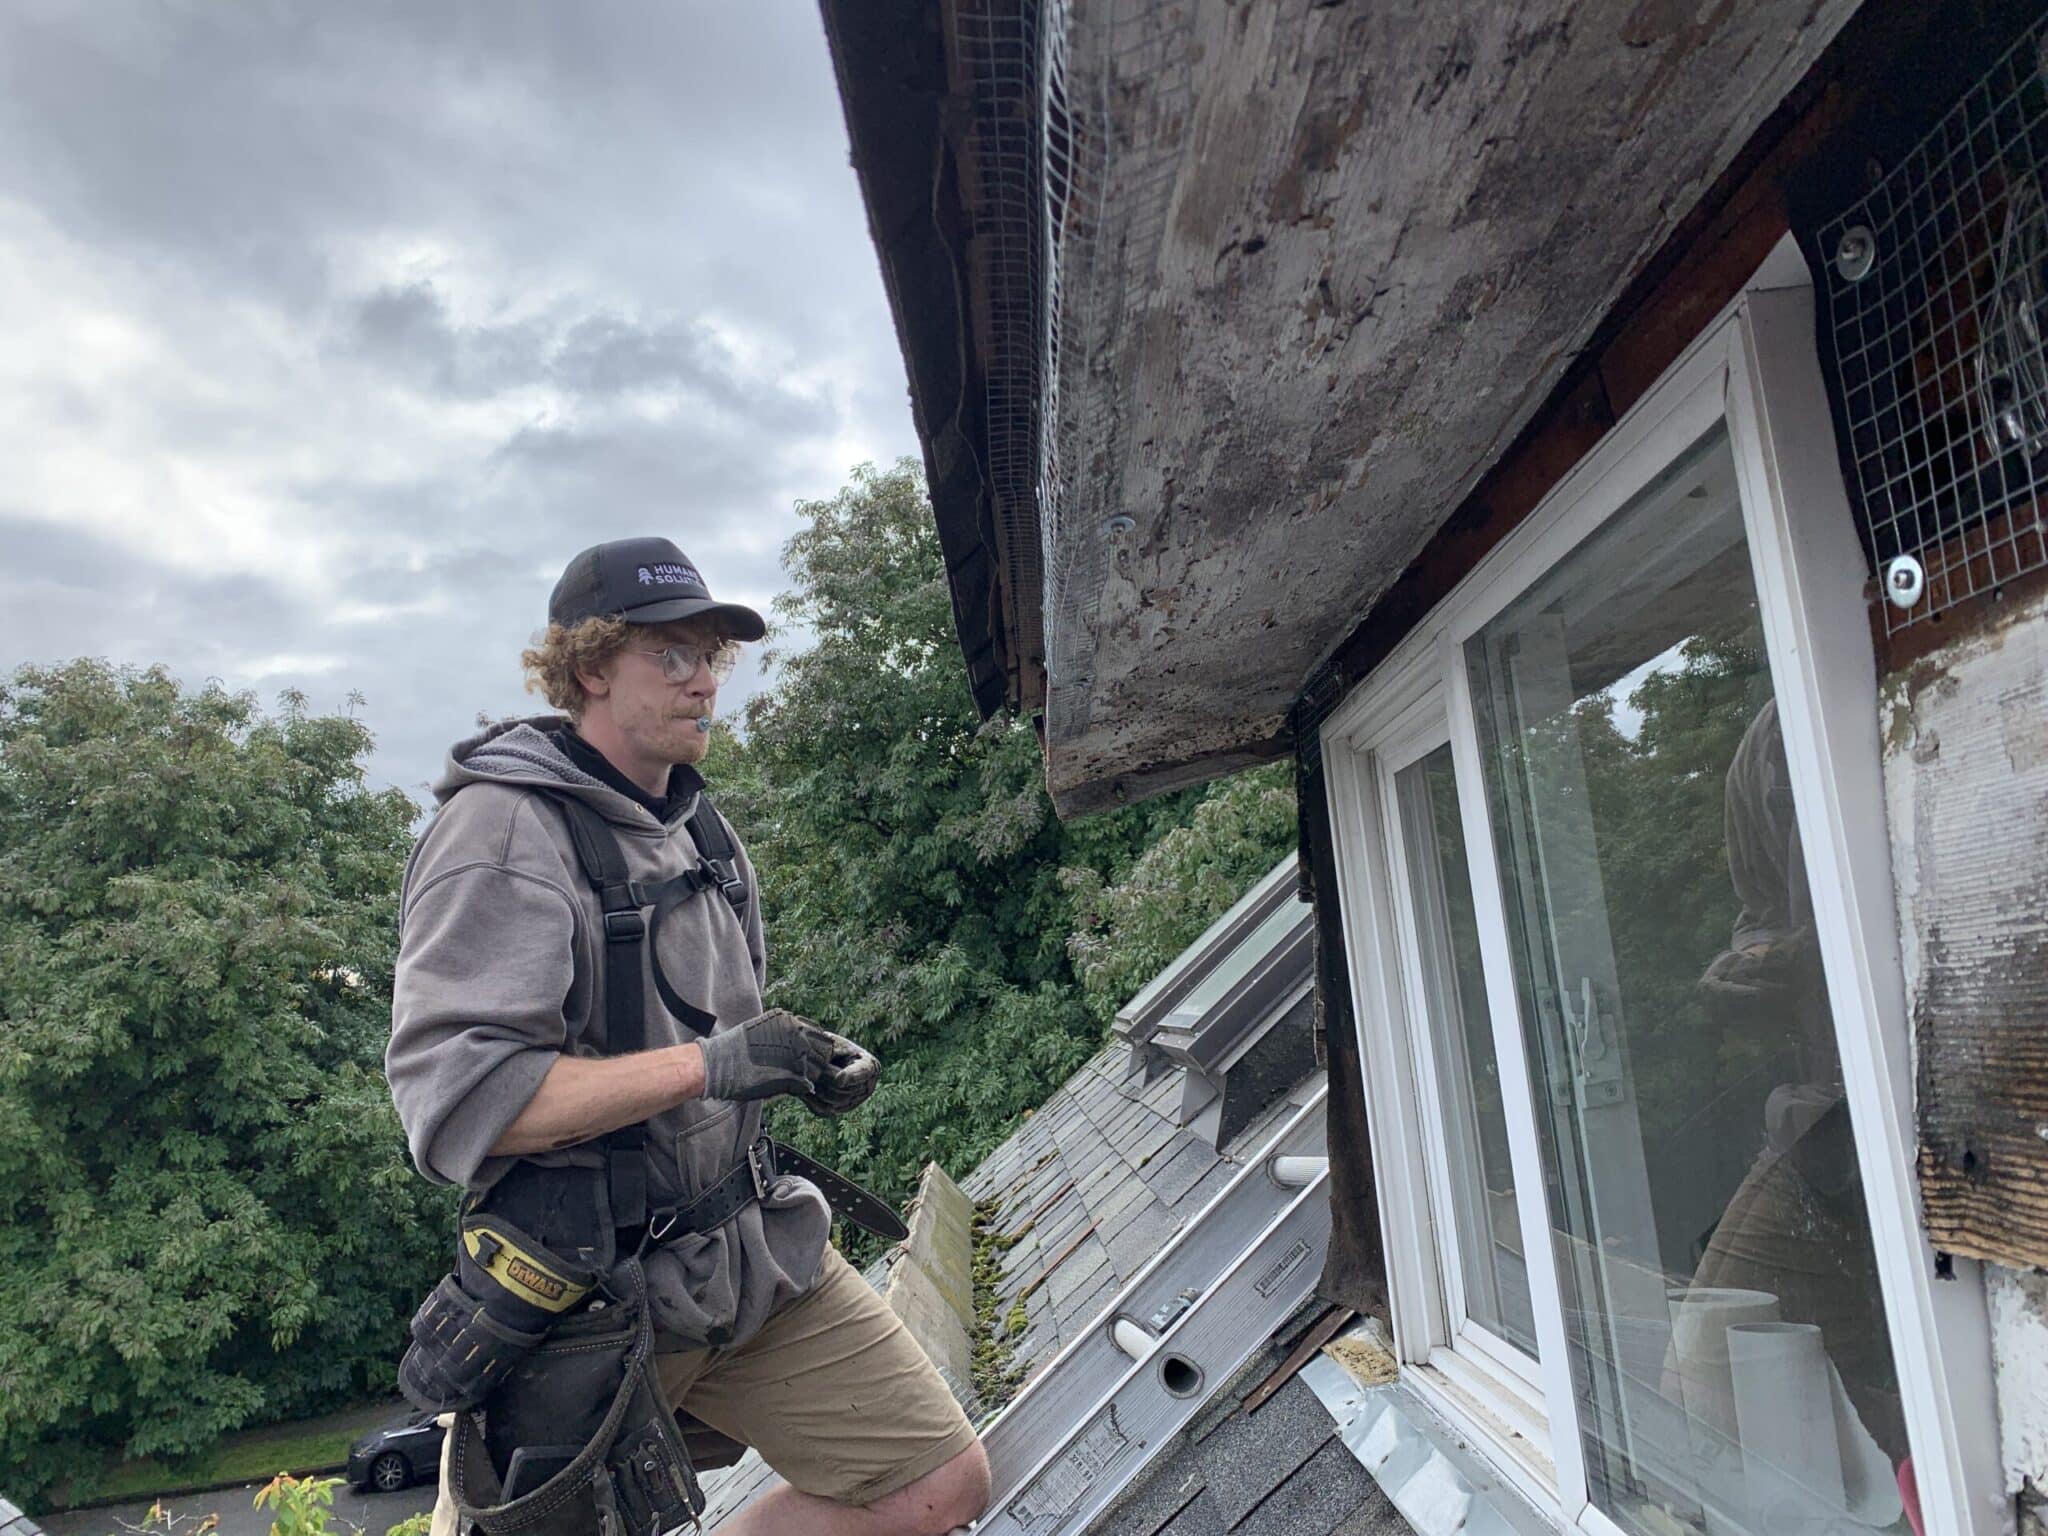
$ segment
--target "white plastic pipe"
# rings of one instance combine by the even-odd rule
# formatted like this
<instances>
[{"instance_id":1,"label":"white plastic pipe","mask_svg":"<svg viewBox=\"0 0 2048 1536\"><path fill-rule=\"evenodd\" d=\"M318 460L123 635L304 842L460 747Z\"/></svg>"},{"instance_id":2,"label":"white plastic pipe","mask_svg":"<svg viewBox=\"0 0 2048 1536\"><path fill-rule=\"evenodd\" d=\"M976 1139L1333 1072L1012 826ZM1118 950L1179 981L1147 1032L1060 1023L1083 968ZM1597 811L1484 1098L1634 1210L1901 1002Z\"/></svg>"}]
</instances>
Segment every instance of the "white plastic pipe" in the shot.
<instances>
[{"instance_id":1,"label":"white plastic pipe","mask_svg":"<svg viewBox=\"0 0 2048 1536\"><path fill-rule=\"evenodd\" d=\"M1275 1183L1286 1188L1303 1188L1323 1175L1328 1170L1328 1157L1281 1155L1273 1158L1269 1164L1269 1173Z\"/></svg>"},{"instance_id":2,"label":"white plastic pipe","mask_svg":"<svg viewBox=\"0 0 2048 1536\"><path fill-rule=\"evenodd\" d=\"M1157 1338L1131 1318L1120 1316L1113 1321L1112 1338L1116 1346L1135 1361L1147 1359L1157 1346Z\"/></svg>"}]
</instances>

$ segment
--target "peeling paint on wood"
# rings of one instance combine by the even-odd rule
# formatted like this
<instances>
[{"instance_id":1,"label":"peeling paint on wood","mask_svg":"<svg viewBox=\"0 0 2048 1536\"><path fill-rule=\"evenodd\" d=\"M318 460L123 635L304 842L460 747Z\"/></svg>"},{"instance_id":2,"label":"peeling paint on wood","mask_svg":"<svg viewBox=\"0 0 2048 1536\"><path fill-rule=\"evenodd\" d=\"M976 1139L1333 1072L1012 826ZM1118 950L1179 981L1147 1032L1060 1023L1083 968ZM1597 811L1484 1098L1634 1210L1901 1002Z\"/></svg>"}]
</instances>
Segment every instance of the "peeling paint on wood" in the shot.
<instances>
[{"instance_id":1,"label":"peeling paint on wood","mask_svg":"<svg viewBox=\"0 0 2048 1536\"><path fill-rule=\"evenodd\" d=\"M1065 391L1060 410L1100 423L1071 526L1085 534L1114 512L1138 524L1105 558L1101 600L1075 676L1085 707L1048 709L1048 777L1063 811L1099 804L1113 781L1140 793L1280 742L1293 693L1539 407L1616 298L1855 10L1854 0L1770 0L1674 5L1657 0L1327 6L1295 0L1275 5L1163 7L1195 34L1192 111L1116 120L1118 153L1157 167L1165 134L1181 157L1156 261L1089 306L1107 319L1085 387ZM1115 58L1087 57L1088 20L1112 9L1107 0L1076 0L1076 74L1106 82L1096 100L1143 102L1144 81L1117 79ZM1118 249L1116 159L1112 158L1098 250Z\"/></svg>"},{"instance_id":2,"label":"peeling paint on wood","mask_svg":"<svg viewBox=\"0 0 2048 1536\"><path fill-rule=\"evenodd\" d=\"M1941 1251L2018 1266L2048 1265L2048 597L2011 606L2003 623L1949 646L1889 681L1885 702L1886 781L1907 978L1915 1031L1921 1180L1929 1239Z\"/></svg>"},{"instance_id":3,"label":"peeling paint on wood","mask_svg":"<svg viewBox=\"0 0 2048 1536\"><path fill-rule=\"evenodd\" d=\"M2048 1275L2019 1273L1994 1267L1987 1274L1987 1291L1999 1401L2002 1452L2008 1493L2022 1494L2030 1487L2048 1490L2048 1391L2042 1390L2048 1382Z\"/></svg>"}]
</instances>

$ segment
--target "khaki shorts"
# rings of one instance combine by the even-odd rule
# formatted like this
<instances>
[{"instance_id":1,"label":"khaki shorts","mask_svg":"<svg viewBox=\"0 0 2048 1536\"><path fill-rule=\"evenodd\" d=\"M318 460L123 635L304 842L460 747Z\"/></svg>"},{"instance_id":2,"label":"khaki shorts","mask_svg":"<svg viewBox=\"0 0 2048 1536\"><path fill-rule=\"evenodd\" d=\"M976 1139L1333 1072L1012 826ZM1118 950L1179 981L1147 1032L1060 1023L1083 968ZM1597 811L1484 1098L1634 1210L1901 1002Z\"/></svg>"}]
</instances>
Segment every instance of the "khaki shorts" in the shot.
<instances>
[{"instance_id":1,"label":"khaki shorts","mask_svg":"<svg viewBox=\"0 0 2048 1536\"><path fill-rule=\"evenodd\" d=\"M938 1372L895 1314L838 1252L828 1244L817 1282L810 1291L772 1316L757 1336L739 1346L657 1356L658 1376L670 1404L756 1449L771 1468L800 1491L846 1505L870 1505L940 1468L976 1443L974 1430ZM440 1496L432 1525L435 1536L454 1532L455 1522L444 1453Z\"/></svg>"}]
</instances>

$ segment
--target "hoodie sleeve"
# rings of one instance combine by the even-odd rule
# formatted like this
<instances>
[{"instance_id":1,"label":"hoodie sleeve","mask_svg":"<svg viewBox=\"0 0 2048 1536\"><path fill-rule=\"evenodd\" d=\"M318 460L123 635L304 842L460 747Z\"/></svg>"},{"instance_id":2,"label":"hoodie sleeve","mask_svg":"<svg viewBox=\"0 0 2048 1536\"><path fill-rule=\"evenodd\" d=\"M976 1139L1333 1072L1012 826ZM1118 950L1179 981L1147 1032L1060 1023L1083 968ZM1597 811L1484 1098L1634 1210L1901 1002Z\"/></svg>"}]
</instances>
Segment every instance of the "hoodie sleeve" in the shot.
<instances>
[{"instance_id":1,"label":"hoodie sleeve","mask_svg":"<svg viewBox=\"0 0 2048 1536\"><path fill-rule=\"evenodd\" d=\"M567 1040L564 1007L574 976L575 909L566 892L536 874L483 859L428 871L406 902L394 984L393 1031L386 1055L387 1076L414 1161L422 1173L440 1182L467 1185L495 1143L533 1096Z\"/></svg>"}]
</instances>

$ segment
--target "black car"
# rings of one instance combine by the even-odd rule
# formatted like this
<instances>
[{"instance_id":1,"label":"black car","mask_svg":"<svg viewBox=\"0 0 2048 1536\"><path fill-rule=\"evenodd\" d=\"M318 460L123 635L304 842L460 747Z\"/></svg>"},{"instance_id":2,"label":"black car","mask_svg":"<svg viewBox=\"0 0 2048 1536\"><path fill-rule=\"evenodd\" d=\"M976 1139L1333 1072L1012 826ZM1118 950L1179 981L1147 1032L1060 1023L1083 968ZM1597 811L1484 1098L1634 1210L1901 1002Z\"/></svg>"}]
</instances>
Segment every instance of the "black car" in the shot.
<instances>
[{"instance_id":1,"label":"black car","mask_svg":"<svg viewBox=\"0 0 2048 1536\"><path fill-rule=\"evenodd\" d=\"M403 1422L383 1427L357 1440L350 1450L346 1468L347 1483L356 1490L397 1491L413 1483L437 1479L444 1431L433 1416L416 1415Z\"/></svg>"}]
</instances>

